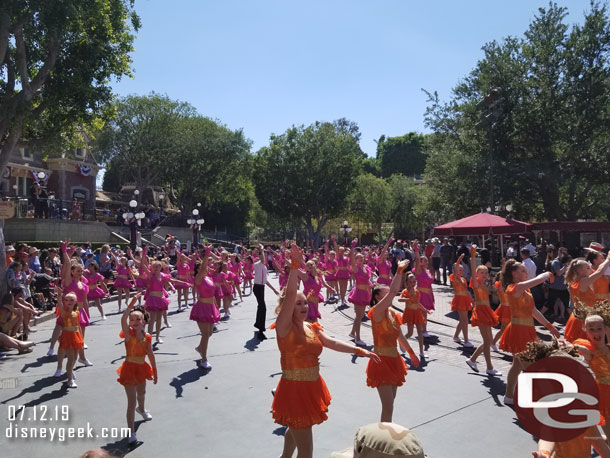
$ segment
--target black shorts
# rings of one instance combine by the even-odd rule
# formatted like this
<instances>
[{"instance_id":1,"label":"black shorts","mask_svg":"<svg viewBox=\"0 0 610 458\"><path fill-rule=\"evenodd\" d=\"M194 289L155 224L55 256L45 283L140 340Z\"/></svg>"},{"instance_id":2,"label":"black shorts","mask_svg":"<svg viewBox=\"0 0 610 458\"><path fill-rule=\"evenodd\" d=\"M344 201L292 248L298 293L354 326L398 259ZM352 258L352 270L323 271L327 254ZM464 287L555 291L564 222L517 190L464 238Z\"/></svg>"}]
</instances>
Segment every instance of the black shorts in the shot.
<instances>
[{"instance_id":1,"label":"black shorts","mask_svg":"<svg viewBox=\"0 0 610 458\"><path fill-rule=\"evenodd\" d=\"M432 257L432 265L434 270L439 270L440 268L440 257Z\"/></svg>"}]
</instances>

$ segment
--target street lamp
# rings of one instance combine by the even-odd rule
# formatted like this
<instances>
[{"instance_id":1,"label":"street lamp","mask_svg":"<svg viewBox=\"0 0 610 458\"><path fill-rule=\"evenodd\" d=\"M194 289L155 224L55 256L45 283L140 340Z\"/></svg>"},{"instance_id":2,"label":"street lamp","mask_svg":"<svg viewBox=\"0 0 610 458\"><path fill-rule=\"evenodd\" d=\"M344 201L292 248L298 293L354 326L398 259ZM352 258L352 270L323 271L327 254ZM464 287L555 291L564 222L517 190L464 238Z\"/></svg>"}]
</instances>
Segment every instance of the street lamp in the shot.
<instances>
[{"instance_id":1,"label":"street lamp","mask_svg":"<svg viewBox=\"0 0 610 458\"><path fill-rule=\"evenodd\" d=\"M344 237L344 244L347 245L347 238L348 234L352 231L352 227L349 227L347 220L346 219L343 223L343 225L340 229Z\"/></svg>"},{"instance_id":2,"label":"street lamp","mask_svg":"<svg viewBox=\"0 0 610 458\"><path fill-rule=\"evenodd\" d=\"M144 212L135 212L138 205L137 200L131 200L129 203L130 210L122 215L126 224L130 226L130 246L133 252L135 251L137 244L137 228L141 225L141 221L145 216ZM134 193L136 194L137 189Z\"/></svg>"},{"instance_id":3,"label":"street lamp","mask_svg":"<svg viewBox=\"0 0 610 458\"><path fill-rule=\"evenodd\" d=\"M193 209L192 212L193 218L189 218L186 223L189 224L193 232L192 241L193 246L196 250L199 244L199 235L201 228L205 221L203 218L198 218L199 214L199 209ZM200 206L200 204L197 205Z\"/></svg>"}]
</instances>

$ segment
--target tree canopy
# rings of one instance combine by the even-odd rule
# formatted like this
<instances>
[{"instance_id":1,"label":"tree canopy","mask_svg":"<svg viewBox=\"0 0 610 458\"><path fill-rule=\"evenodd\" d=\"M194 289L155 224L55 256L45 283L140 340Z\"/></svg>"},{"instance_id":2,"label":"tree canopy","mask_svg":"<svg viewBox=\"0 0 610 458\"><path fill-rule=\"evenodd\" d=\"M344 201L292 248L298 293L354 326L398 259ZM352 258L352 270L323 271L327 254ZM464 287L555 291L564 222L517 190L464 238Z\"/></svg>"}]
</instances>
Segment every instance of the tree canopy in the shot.
<instances>
[{"instance_id":1,"label":"tree canopy","mask_svg":"<svg viewBox=\"0 0 610 458\"><path fill-rule=\"evenodd\" d=\"M394 174L401 174L407 176L423 175L426 163L426 156L424 150L424 135L415 132L411 132L402 136L396 137L387 137L382 135L377 142L377 157L382 176L386 178Z\"/></svg>"}]
</instances>

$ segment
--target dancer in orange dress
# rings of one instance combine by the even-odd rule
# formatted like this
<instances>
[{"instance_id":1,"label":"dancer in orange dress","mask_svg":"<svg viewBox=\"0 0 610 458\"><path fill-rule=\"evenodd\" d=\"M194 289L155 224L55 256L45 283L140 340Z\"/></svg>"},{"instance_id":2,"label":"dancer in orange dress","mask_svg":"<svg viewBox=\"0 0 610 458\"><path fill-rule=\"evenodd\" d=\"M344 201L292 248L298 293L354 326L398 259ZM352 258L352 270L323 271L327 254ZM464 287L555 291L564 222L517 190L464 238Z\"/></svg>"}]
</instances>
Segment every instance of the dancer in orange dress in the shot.
<instances>
[{"instance_id":1,"label":"dancer in orange dress","mask_svg":"<svg viewBox=\"0 0 610 458\"><path fill-rule=\"evenodd\" d=\"M506 293L511 310L511 321L500 340L500 349L514 354L513 361L507 376L507 385L504 403L512 405L514 392L518 375L530 364L522 360L515 354L525 350L528 342L537 341L537 336L534 326L534 318L548 329L553 336L560 339L560 334L536 307L530 289L531 288L553 278L550 272L543 273L528 281L528 272L523 264L513 259L509 259L504 265L501 272L501 281Z\"/></svg>"},{"instance_id":2,"label":"dancer in orange dress","mask_svg":"<svg viewBox=\"0 0 610 458\"><path fill-rule=\"evenodd\" d=\"M468 313L472 308L472 299L468 291L466 281L463 276L464 272L464 268L461 263L463 259L464 255L462 254L453 266L453 273L448 277L454 289L454 296L451 303L451 310L458 312L459 320L455 331L453 340L467 348L471 348L475 346L468 340ZM464 343L459 337L462 332L464 339Z\"/></svg>"},{"instance_id":3,"label":"dancer in orange dress","mask_svg":"<svg viewBox=\"0 0 610 458\"><path fill-rule=\"evenodd\" d=\"M590 264L584 258L577 258L572 260L568 266L565 276L565 281L568 285L571 299L574 304L578 301L588 307L592 306L597 302L595 294L592 287L593 283L603 275L610 264L610 253L608 253L605 260L597 266L597 270L593 271ZM564 334L565 338L570 342L580 338L586 338L586 334L584 330L584 320L577 318L573 312L567 321Z\"/></svg>"},{"instance_id":4,"label":"dancer in orange dress","mask_svg":"<svg viewBox=\"0 0 610 458\"><path fill-rule=\"evenodd\" d=\"M319 324L305 322L309 308L307 299L303 293L298 291L298 268L304 262L301 250L294 243L291 248L291 270L286 288L281 292L277 309L278 315L275 325L278 346L281 354L282 375L276 390L272 406L272 413L274 421L279 424L288 426L284 436L282 458L291 458L296 448L299 458L311 458L313 454L313 445L312 426L321 423L326 420L331 397L324 380L319 376L319 363L318 359L323 347L346 353L353 353L380 361L379 357L373 353L326 336Z\"/></svg>"},{"instance_id":5,"label":"dancer in orange dress","mask_svg":"<svg viewBox=\"0 0 610 458\"><path fill-rule=\"evenodd\" d=\"M489 273L488 268L484 265L476 266L476 245L472 245L470 260L471 270L474 274L471 279L470 286L473 289L475 298L475 306L471 318L471 326L480 328L479 329L483 342L475 351L470 358L466 360L466 364L475 372L479 372L476 361L483 352L487 366L486 374L492 376L500 376L502 374L493 368L491 358L492 328L498 324L499 320L497 314L490 308L489 291L487 284Z\"/></svg>"},{"instance_id":6,"label":"dancer in orange dress","mask_svg":"<svg viewBox=\"0 0 610 458\"><path fill-rule=\"evenodd\" d=\"M62 327L61 334L59 338L59 348L67 358L66 371L68 379L68 388L77 388L74 378L73 370L79 351L83 349L84 341L80 329L79 321L80 317L79 309L79 305L76 294L71 292L63 296L63 290L57 286L58 301L57 299L57 307L60 312Z\"/></svg>"},{"instance_id":7,"label":"dancer in orange dress","mask_svg":"<svg viewBox=\"0 0 610 458\"><path fill-rule=\"evenodd\" d=\"M420 299L421 295L416 287L417 280L414 274L410 273L406 275L406 288L402 291L401 296L397 301L405 303L402 318L402 324L407 326L407 332L404 338L409 339L413 333L414 326L417 330L419 347L420 352L419 355L421 359L425 358L424 349L424 325L426 321L426 315L431 314L433 310L428 310L421 304Z\"/></svg>"},{"instance_id":8,"label":"dancer in orange dress","mask_svg":"<svg viewBox=\"0 0 610 458\"><path fill-rule=\"evenodd\" d=\"M408 265L409 261L401 261L390 286L384 285L375 285L371 302L372 307L367 315L371 319L374 344L374 352L380 357L379 361L371 359L367 367L367 385L373 388L377 388L382 405L380 422L392 422L393 407L398 387L404 383L407 370L405 363L397 350L397 340L409 354L412 363L415 367L419 367L419 360L410 346L407 340L400 330L401 318L397 313L390 309L393 300L402 285L404 272Z\"/></svg>"},{"instance_id":9,"label":"dancer in orange dress","mask_svg":"<svg viewBox=\"0 0 610 458\"><path fill-rule=\"evenodd\" d=\"M496 345L499 340L504 333L510 321L511 317L510 307L506 293L500 279L500 273L498 273L495 279L494 287L496 288L500 303L496 311L501 327L494 337L491 347L492 351L498 352L499 350Z\"/></svg>"},{"instance_id":10,"label":"dancer in orange dress","mask_svg":"<svg viewBox=\"0 0 610 458\"><path fill-rule=\"evenodd\" d=\"M145 421L151 420L152 416L145 408L146 380L153 380L153 384L157 384L157 371L155 358L152 347L152 336L144 331L145 326L149 319L149 315L143 306L133 307L139 299L140 292L132 299L121 318L122 331L119 336L125 338L126 357L120 368L116 371L119 375L118 382L124 386L127 398L127 424L131 432L128 443L133 443L137 441L134 422L135 412L139 413ZM146 355L150 362L150 366L145 359Z\"/></svg>"},{"instance_id":11,"label":"dancer in orange dress","mask_svg":"<svg viewBox=\"0 0 610 458\"><path fill-rule=\"evenodd\" d=\"M610 276L607 269L604 273L593 282L593 288L595 295L596 302L610 299ZM604 256L602 251L603 247L601 244L593 242L588 248L585 248L586 253L585 260L590 263L593 269L597 270L599 266L604 260Z\"/></svg>"},{"instance_id":12,"label":"dancer in orange dress","mask_svg":"<svg viewBox=\"0 0 610 458\"><path fill-rule=\"evenodd\" d=\"M605 326L604 321L608 321L609 316L604 318L599 315L588 315L584 322L585 326L586 339L576 339L573 344L585 359L595 376L600 394L599 403L599 410L606 423L602 426L607 437L610 438L610 426L608 422L610 421L610 350L605 342Z\"/></svg>"}]
</instances>

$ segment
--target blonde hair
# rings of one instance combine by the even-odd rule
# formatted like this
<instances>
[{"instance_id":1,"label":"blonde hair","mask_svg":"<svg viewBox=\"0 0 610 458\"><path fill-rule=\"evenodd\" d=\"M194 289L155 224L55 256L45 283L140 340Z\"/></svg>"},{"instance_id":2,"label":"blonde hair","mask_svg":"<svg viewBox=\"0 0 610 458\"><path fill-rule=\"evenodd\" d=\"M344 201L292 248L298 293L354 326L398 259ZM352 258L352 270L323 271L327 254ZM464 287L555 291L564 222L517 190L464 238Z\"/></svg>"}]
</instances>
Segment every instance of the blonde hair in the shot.
<instances>
[{"instance_id":1,"label":"blonde hair","mask_svg":"<svg viewBox=\"0 0 610 458\"><path fill-rule=\"evenodd\" d=\"M585 329L589 324L596 323L600 323L604 324L604 320L601 315L594 314L596 315L591 315L587 316L584 322Z\"/></svg>"},{"instance_id":2,"label":"blonde hair","mask_svg":"<svg viewBox=\"0 0 610 458\"><path fill-rule=\"evenodd\" d=\"M487 266L483 265L478 265L476 269L476 273L477 273L481 271L487 271L488 273L488 269Z\"/></svg>"},{"instance_id":3,"label":"blonde hair","mask_svg":"<svg viewBox=\"0 0 610 458\"><path fill-rule=\"evenodd\" d=\"M565 274L565 283L570 284L577 280L578 270L582 267L590 265L584 258L577 258L572 260L569 264Z\"/></svg>"}]
</instances>

